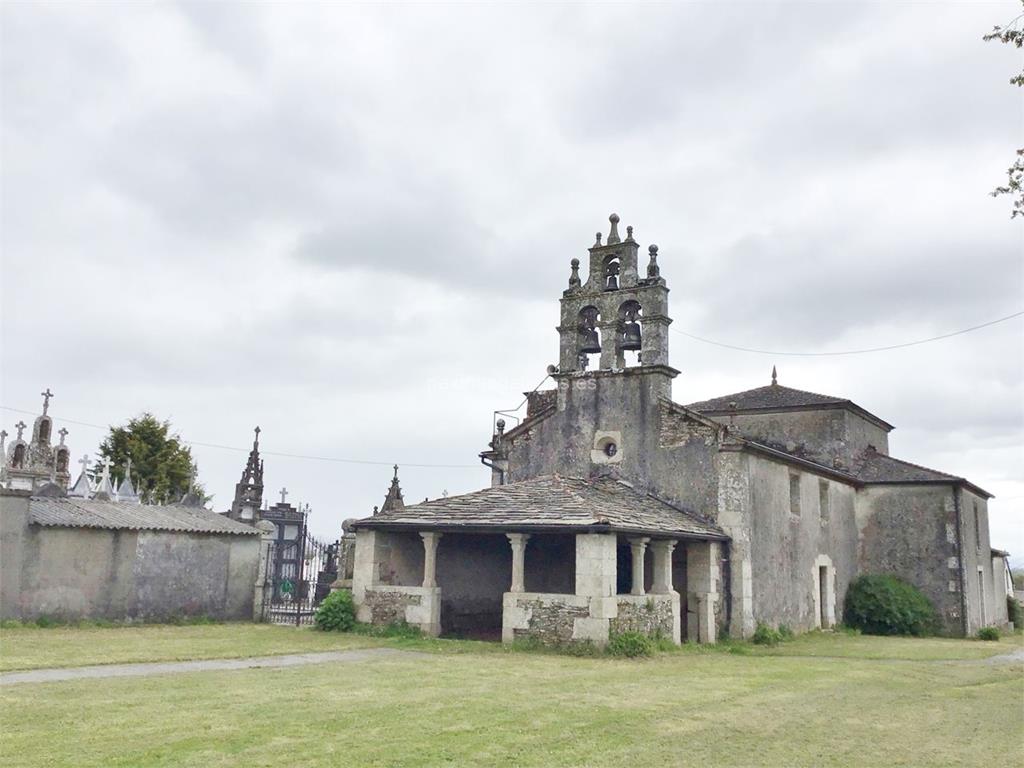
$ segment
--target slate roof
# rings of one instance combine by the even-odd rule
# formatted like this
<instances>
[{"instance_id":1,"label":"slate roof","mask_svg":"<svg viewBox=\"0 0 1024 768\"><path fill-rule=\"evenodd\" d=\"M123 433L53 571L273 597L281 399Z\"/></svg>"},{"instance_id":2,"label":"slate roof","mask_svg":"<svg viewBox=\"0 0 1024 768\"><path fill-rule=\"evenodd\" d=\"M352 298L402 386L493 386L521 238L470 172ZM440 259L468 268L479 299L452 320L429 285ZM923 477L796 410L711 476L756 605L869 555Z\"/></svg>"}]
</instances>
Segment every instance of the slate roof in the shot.
<instances>
[{"instance_id":1,"label":"slate roof","mask_svg":"<svg viewBox=\"0 0 1024 768\"><path fill-rule=\"evenodd\" d=\"M43 526L124 530L144 530L243 535L258 535L260 531L247 525L239 523L210 510L197 507L148 505L76 498L32 497L29 501L29 522Z\"/></svg>"},{"instance_id":2,"label":"slate roof","mask_svg":"<svg viewBox=\"0 0 1024 768\"><path fill-rule=\"evenodd\" d=\"M810 392L774 384L741 392L689 404L688 408L700 412L727 414L731 411L730 404L735 402L737 411L819 407L847 407L891 429L891 425L848 399Z\"/></svg>"},{"instance_id":3,"label":"slate roof","mask_svg":"<svg viewBox=\"0 0 1024 768\"><path fill-rule=\"evenodd\" d=\"M462 529L467 530L494 529L508 531L542 529L590 529L658 535L674 535L705 539L723 539L728 538L717 526L695 513L681 509L640 490L625 482L610 478L584 479L551 475L429 501L382 513L355 523L355 527L376 528Z\"/></svg>"}]
</instances>

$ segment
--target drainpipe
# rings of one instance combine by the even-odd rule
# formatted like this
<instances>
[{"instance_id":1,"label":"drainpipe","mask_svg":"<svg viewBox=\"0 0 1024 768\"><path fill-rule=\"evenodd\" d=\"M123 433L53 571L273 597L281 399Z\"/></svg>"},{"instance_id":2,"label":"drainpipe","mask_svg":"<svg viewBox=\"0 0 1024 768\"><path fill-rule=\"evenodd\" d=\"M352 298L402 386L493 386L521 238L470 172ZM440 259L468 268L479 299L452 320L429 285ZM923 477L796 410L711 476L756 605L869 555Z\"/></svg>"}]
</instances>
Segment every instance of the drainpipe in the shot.
<instances>
[{"instance_id":1,"label":"drainpipe","mask_svg":"<svg viewBox=\"0 0 1024 768\"><path fill-rule=\"evenodd\" d=\"M964 555L962 528L962 514L958 487L953 485L952 490L956 521L956 525L960 588L961 622L963 636L968 638L968 629L967 596L966 592L967 588L966 569Z\"/></svg>"},{"instance_id":2,"label":"drainpipe","mask_svg":"<svg viewBox=\"0 0 1024 768\"><path fill-rule=\"evenodd\" d=\"M481 462L484 466L489 468L493 471L495 470L499 473L500 479L499 485L505 485L505 470L501 469L492 463L488 463L487 459L481 455Z\"/></svg>"}]
</instances>

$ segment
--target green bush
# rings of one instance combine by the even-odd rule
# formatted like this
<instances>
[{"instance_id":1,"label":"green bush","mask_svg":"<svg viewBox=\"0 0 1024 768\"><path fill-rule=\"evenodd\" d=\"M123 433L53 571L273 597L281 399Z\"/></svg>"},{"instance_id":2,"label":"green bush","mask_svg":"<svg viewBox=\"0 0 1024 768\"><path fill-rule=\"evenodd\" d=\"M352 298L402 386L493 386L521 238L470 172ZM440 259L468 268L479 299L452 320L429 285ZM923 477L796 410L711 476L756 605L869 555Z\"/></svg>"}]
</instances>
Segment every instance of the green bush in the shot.
<instances>
[{"instance_id":1,"label":"green bush","mask_svg":"<svg viewBox=\"0 0 1024 768\"><path fill-rule=\"evenodd\" d=\"M795 633L793 631L788 625L784 624L780 624L778 628L778 633L781 641L786 641L791 640L795 637Z\"/></svg>"},{"instance_id":2,"label":"green bush","mask_svg":"<svg viewBox=\"0 0 1024 768\"><path fill-rule=\"evenodd\" d=\"M355 607L351 592L344 590L336 590L327 595L321 603L315 615L315 624L318 629L325 631L350 631L355 625Z\"/></svg>"},{"instance_id":3,"label":"green bush","mask_svg":"<svg viewBox=\"0 0 1024 768\"><path fill-rule=\"evenodd\" d=\"M850 585L845 598L844 621L847 626L858 628L866 634L883 635L907 635L920 636L934 633L937 626L937 617L931 602L915 587L892 575L865 575L858 578Z\"/></svg>"},{"instance_id":4,"label":"green bush","mask_svg":"<svg viewBox=\"0 0 1024 768\"><path fill-rule=\"evenodd\" d=\"M764 623L758 623L752 639L754 644L759 645L775 645L783 639L782 635L779 631Z\"/></svg>"},{"instance_id":5,"label":"green bush","mask_svg":"<svg viewBox=\"0 0 1024 768\"><path fill-rule=\"evenodd\" d=\"M609 655L634 658L652 656L657 646L654 639L644 634L626 631L626 632L611 634L606 650Z\"/></svg>"},{"instance_id":6,"label":"green bush","mask_svg":"<svg viewBox=\"0 0 1024 768\"><path fill-rule=\"evenodd\" d=\"M1021 603L1012 596L1007 595L1007 606L1008 620L1013 623L1015 630L1024 629L1024 608L1022 608Z\"/></svg>"},{"instance_id":7,"label":"green bush","mask_svg":"<svg viewBox=\"0 0 1024 768\"><path fill-rule=\"evenodd\" d=\"M998 628L994 626L988 626L980 629L977 634L977 639L985 641L998 641L1000 638L1000 633Z\"/></svg>"}]
</instances>

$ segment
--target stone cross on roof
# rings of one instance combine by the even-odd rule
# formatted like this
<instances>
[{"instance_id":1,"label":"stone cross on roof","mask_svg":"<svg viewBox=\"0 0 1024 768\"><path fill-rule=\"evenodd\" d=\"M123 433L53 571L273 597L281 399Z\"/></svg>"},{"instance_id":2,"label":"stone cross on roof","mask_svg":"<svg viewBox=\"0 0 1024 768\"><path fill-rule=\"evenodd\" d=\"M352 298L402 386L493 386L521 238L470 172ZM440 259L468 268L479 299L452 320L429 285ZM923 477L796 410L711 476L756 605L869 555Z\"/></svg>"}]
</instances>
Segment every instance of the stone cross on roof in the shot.
<instances>
[{"instance_id":1,"label":"stone cross on roof","mask_svg":"<svg viewBox=\"0 0 1024 768\"><path fill-rule=\"evenodd\" d=\"M255 436L254 445L254 449L258 447L259 435L262 430L258 425L254 429Z\"/></svg>"},{"instance_id":2,"label":"stone cross on roof","mask_svg":"<svg viewBox=\"0 0 1024 768\"><path fill-rule=\"evenodd\" d=\"M130 478L131 474L132 460L129 455L126 459L125 464L126 478Z\"/></svg>"},{"instance_id":3,"label":"stone cross on roof","mask_svg":"<svg viewBox=\"0 0 1024 768\"><path fill-rule=\"evenodd\" d=\"M281 497L281 503L284 504L286 503L286 498L288 494L286 487L282 487L280 491Z\"/></svg>"},{"instance_id":4,"label":"stone cross on roof","mask_svg":"<svg viewBox=\"0 0 1024 768\"><path fill-rule=\"evenodd\" d=\"M64 446L66 437L68 433L69 433L67 429L62 427L58 432L60 436L60 446Z\"/></svg>"},{"instance_id":5,"label":"stone cross on roof","mask_svg":"<svg viewBox=\"0 0 1024 768\"><path fill-rule=\"evenodd\" d=\"M0 430L0 454L3 454L5 444L8 433L4 430Z\"/></svg>"},{"instance_id":6,"label":"stone cross on roof","mask_svg":"<svg viewBox=\"0 0 1024 768\"><path fill-rule=\"evenodd\" d=\"M23 432L27 425L26 425L23 420L18 422L15 426L17 428L18 432L17 436L17 440L22 440Z\"/></svg>"},{"instance_id":7,"label":"stone cross on roof","mask_svg":"<svg viewBox=\"0 0 1024 768\"><path fill-rule=\"evenodd\" d=\"M88 454L84 454L82 458L78 462L82 467L82 472L85 473L87 469L89 457Z\"/></svg>"},{"instance_id":8,"label":"stone cross on roof","mask_svg":"<svg viewBox=\"0 0 1024 768\"><path fill-rule=\"evenodd\" d=\"M44 398L43 411L43 415L47 415L48 407L50 398L54 396L52 392L47 388L44 392L40 393Z\"/></svg>"}]
</instances>

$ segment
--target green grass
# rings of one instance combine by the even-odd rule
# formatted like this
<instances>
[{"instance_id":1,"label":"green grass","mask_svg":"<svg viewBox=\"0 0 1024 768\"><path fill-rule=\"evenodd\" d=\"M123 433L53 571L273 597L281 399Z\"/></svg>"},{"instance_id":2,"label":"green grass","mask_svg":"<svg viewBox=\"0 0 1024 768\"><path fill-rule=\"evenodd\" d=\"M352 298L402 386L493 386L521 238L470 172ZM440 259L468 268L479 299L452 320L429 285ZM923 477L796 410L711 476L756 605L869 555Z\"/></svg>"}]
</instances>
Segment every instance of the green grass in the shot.
<instances>
[{"instance_id":1,"label":"green grass","mask_svg":"<svg viewBox=\"0 0 1024 768\"><path fill-rule=\"evenodd\" d=\"M226 626L94 630L15 630L3 633L5 661L9 643L47 644L60 635L74 654L85 648L113 663L140 649L130 646L129 636L160 638L168 658L220 649L233 633L240 644L261 654L290 643L288 650L324 650L336 643L375 643L431 651L427 656L289 668L4 686L0 691L0 754L6 767L35 765L78 766L482 765L861 766L1021 765L1024 761L1024 664L986 663L982 657L1020 647L1020 636L996 643L961 640L922 640L814 634L768 649L736 644L712 649L689 648L640 661L571 657L507 649L491 644L336 636L287 628ZM44 657L23 648L22 657L32 663Z\"/></svg>"},{"instance_id":2,"label":"green grass","mask_svg":"<svg viewBox=\"0 0 1024 768\"><path fill-rule=\"evenodd\" d=\"M221 624L174 626L164 625L127 626L114 628L38 628L31 626L0 629L0 671L101 664L225 658L336 650L381 645L380 639L356 635L325 633L308 628L301 629L263 624Z\"/></svg>"}]
</instances>

